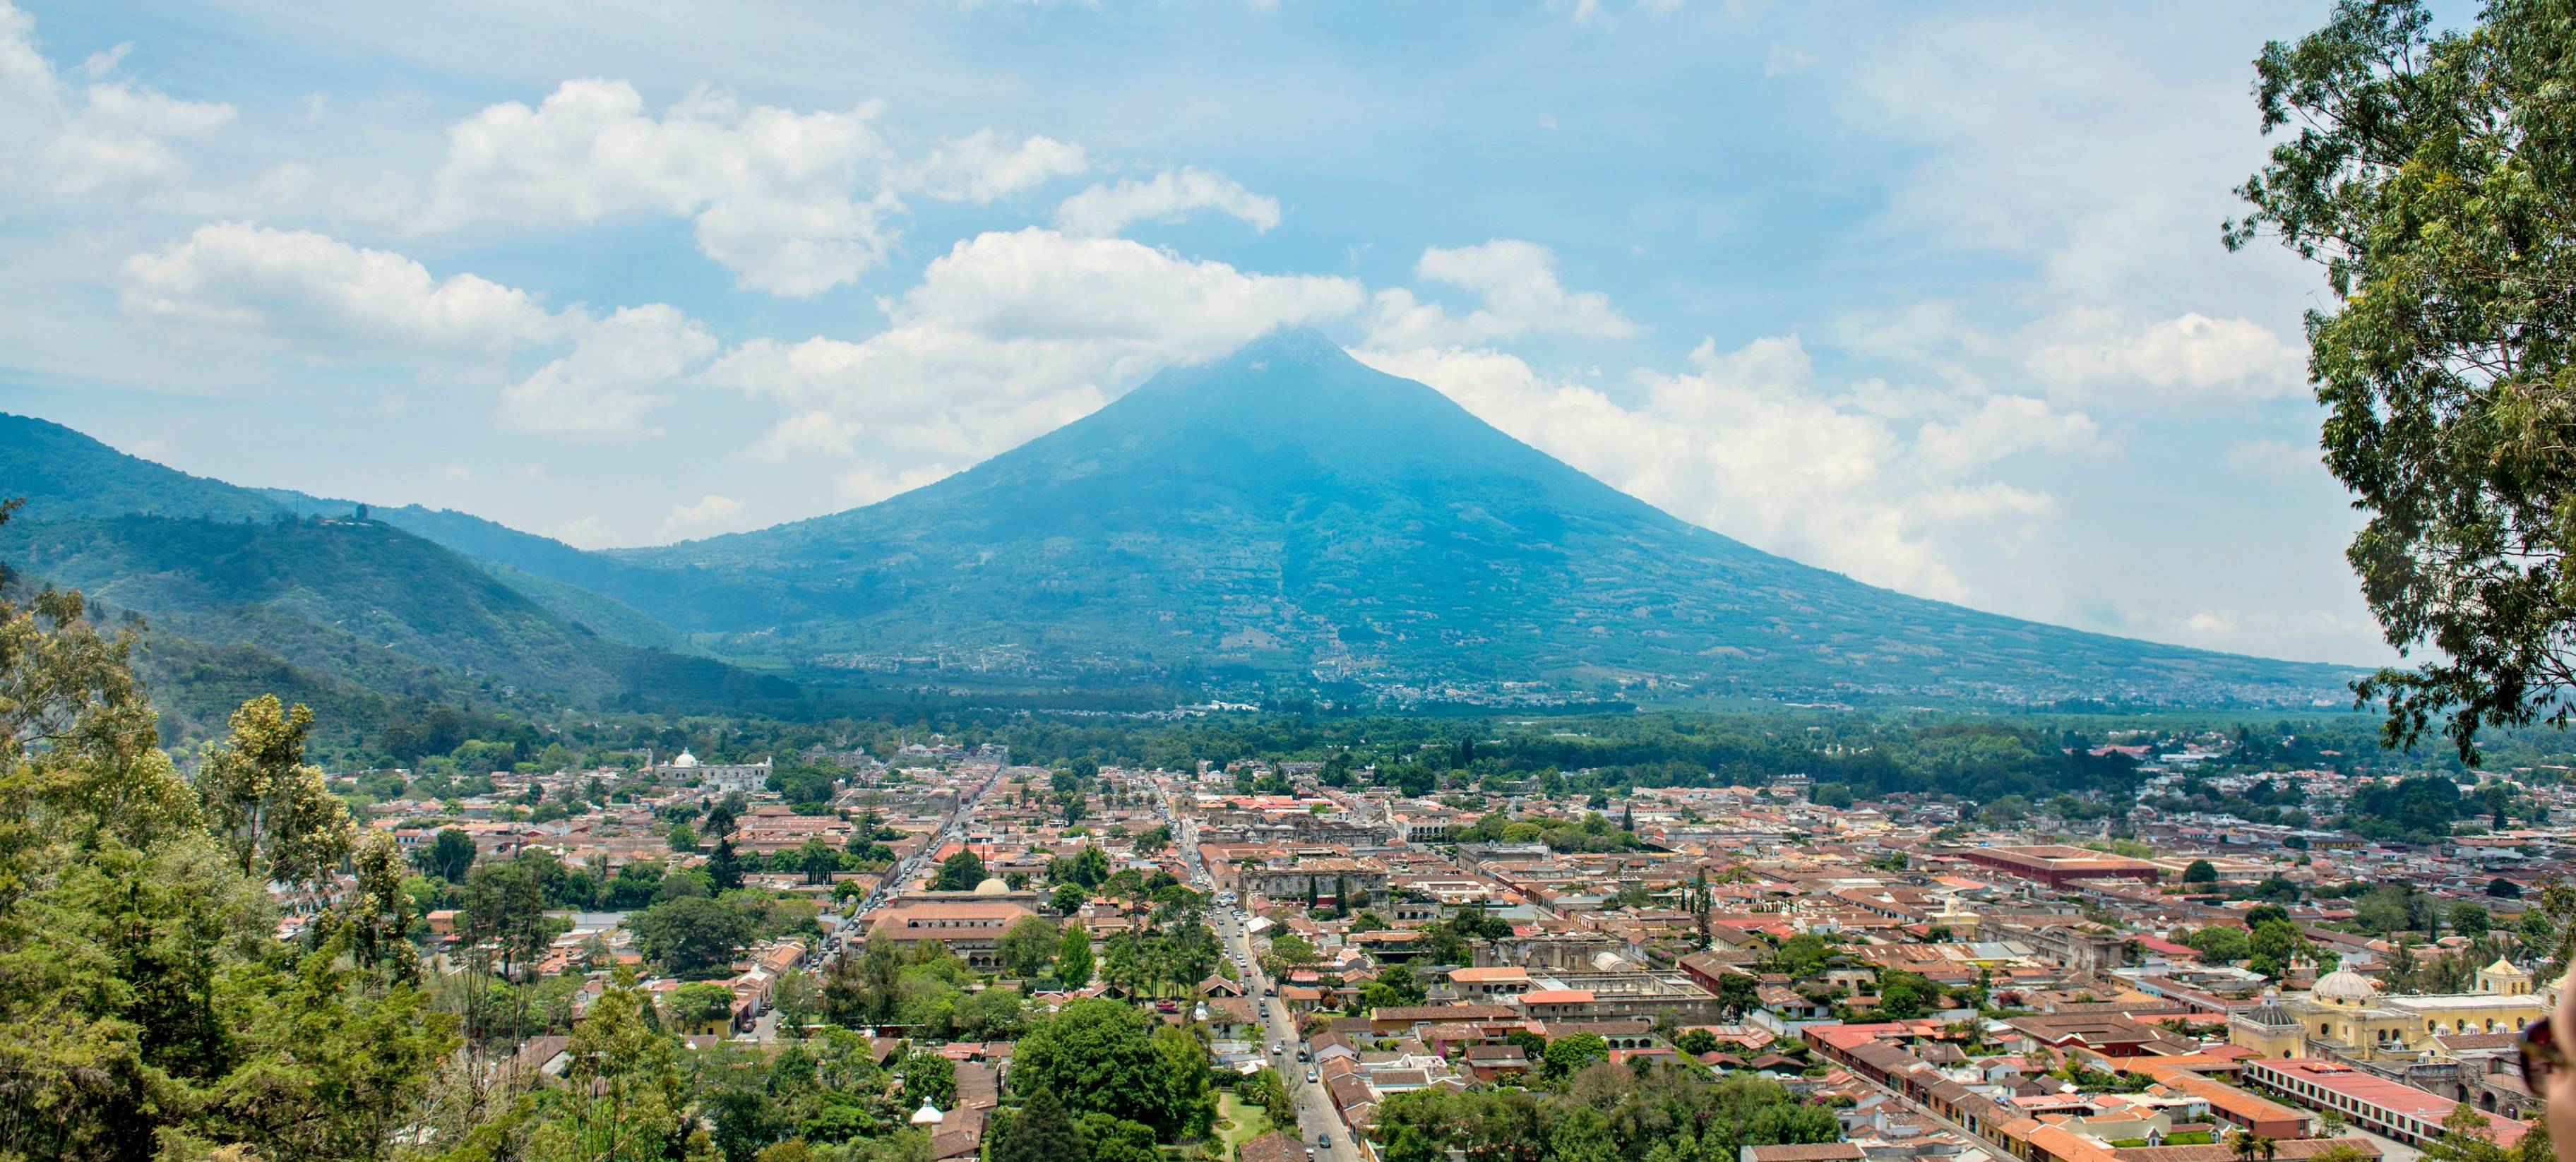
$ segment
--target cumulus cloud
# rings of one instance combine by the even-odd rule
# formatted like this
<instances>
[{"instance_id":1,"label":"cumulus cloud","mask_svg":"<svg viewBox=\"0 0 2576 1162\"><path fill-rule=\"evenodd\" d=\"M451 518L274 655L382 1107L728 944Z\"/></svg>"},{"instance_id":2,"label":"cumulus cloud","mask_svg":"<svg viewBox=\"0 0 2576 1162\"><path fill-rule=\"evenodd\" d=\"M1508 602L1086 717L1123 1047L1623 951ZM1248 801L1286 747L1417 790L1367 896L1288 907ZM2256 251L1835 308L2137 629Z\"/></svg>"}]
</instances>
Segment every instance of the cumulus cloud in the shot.
<instances>
[{"instance_id":1,"label":"cumulus cloud","mask_svg":"<svg viewBox=\"0 0 2576 1162\"><path fill-rule=\"evenodd\" d=\"M1569 292L1557 278L1555 254L1547 247L1523 240L1500 239L1455 249L1427 248L1414 268L1417 278L1462 289L1475 295L1480 305L1465 316L1452 315L1439 304L1420 301L1411 291L1396 287L1377 293L1368 345L1383 348L1485 344L1534 332L1624 339L1640 333L1641 328L1614 309L1600 291Z\"/></svg>"},{"instance_id":2,"label":"cumulus cloud","mask_svg":"<svg viewBox=\"0 0 2576 1162\"><path fill-rule=\"evenodd\" d=\"M694 503L674 505L658 527L658 540L668 542L732 530L732 524L745 507L740 500L717 494L706 494Z\"/></svg>"},{"instance_id":3,"label":"cumulus cloud","mask_svg":"<svg viewBox=\"0 0 2576 1162\"><path fill-rule=\"evenodd\" d=\"M1357 283L1336 277L1259 275L1115 238L1077 238L1034 228L964 239L927 267L920 283L887 306L893 325L862 342L820 336L795 343L756 338L729 351L702 375L705 382L785 404L809 430L852 430L863 421L875 447L968 464L1088 413L1166 365L1209 359L1279 326L1336 319L1357 311L1364 297Z\"/></svg>"},{"instance_id":4,"label":"cumulus cloud","mask_svg":"<svg viewBox=\"0 0 2576 1162\"><path fill-rule=\"evenodd\" d=\"M867 426L856 419L837 416L826 409L800 413L781 420L757 442L743 451L745 458L776 463L817 456L846 457L854 454L854 444Z\"/></svg>"},{"instance_id":5,"label":"cumulus cloud","mask_svg":"<svg viewBox=\"0 0 2576 1162\"><path fill-rule=\"evenodd\" d=\"M530 294L465 273L438 280L421 264L397 253L354 247L321 234L228 222L207 224L159 252L133 255L123 265L120 302L127 313L141 317L211 324L273 336L308 354L331 360L398 355L489 359L562 337L563 323Z\"/></svg>"},{"instance_id":6,"label":"cumulus cloud","mask_svg":"<svg viewBox=\"0 0 2576 1162\"><path fill-rule=\"evenodd\" d=\"M2024 330L2025 368L2043 384L2069 395L2094 395L2136 390L2167 399L2264 399L2294 392L2304 383L2305 353L2267 327L2246 319L2217 319L2195 312L2164 320L2145 320L2124 312L2102 309L2075 309L2040 320Z\"/></svg>"},{"instance_id":7,"label":"cumulus cloud","mask_svg":"<svg viewBox=\"0 0 2576 1162\"><path fill-rule=\"evenodd\" d=\"M1797 336L1774 336L1725 351L1706 341L1693 352L1686 372L1637 371L1630 384L1639 401L1625 404L1594 386L1542 377L1518 357L1491 350L1448 348L1355 351L1374 367L1428 383L1497 427L1602 480L1681 517L1772 551L1910 592L1954 601L1968 595L1944 553L1944 537L1972 526L1979 539L2011 531L2054 512L2053 498L1995 481L1960 480L1963 470L2022 452L2059 450L2093 427L2083 416L2060 416L2041 401L2011 401L1995 411L2060 435L2051 441L1997 433L1983 411L1908 434L1887 417L1843 405L1818 390L1811 358Z\"/></svg>"},{"instance_id":8,"label":"cumulus cloud","mask_svg":"<svg viewBox=\"0 0 2576 1162\"><path fill-rule=\"evenodd\" d=\"M2057 413L2046 401L2017 395L2000 395L1987 398L1977 411L1952 423L1925 423L1915 436L1919 452L1928 467L1949 474L1977 467L2024 452L2039 450L2062 453L2081 450L2095 443L2099 427L2083 413Z\"/></svg>"},{"instance_id":9,"label":"cumulus cloud","mask_svg":"<svg viewBox=\"0 0 2576 1162\"><path fill-rule=\"evenodd\" d=\"M717 352L718 341L701 325L665 303L619 309L605 319L577 321L572 350L503 391L497 417L502 426L519 431L603 440L660 434L645 423L648 416L673 401L664 386L679 381Z\"/></svg>"},{"instance_id":10,"label":"cumulus cloud","mask_svg":"<svg viewBox=\"0 0 2576 1162\"><path fill-rule=\"evenodd\" d=\"M42 186L58 196L88 196L105 190L163 185L184 175L188 168L173 143L206 137L234 120L238 112L228 104L179 99L134 82L101 80L121 64L133 47L128 42L89 57L80 70L93 82L75 89L64 81L37 46L33 18L5 0L0 0L0 180L41 179ZM21 169L28 157L35 161L31 171Z\"/></svg>"},{"instance_id":11,"label":"cumulus cloud","mask_svg":"<svg viewBox=\"0 0 2576 1162\"><path fill-rule=\"evenodd\" d=\"M932 464L903 470L891 470L879 465L860 466L843 473L836 479L836 492L842 502L854 506L868 505L937 481L953 474L954 470L943 464Z\"/></svg>"},{"instance_id":12,"label":"cumulus cloud","mask_svg":"<svg viewBox=\"0 0 2576 1162\"><path fill-rule=\"evenodd\" d=\"M254 338L273 343L299 359L362 364L394 359L494 369L523 354L557 349L563 353L502 391L497 420L513 430L590 439L628 438L652 433L645 419L672 398L662 385L681 381L716 352L718 342L699 324L665 303L626 307L601 318L579 308L552 311L530 293L465 273L438 279L419 263L398 253L356 247L321 234L234 222L208 224L160 251L134 255L124 263L120 302L130 316L191 325L221 338Z\"/></svg>"},{"instance_id":13,"label":"cumulus cloud","mask_svg":"<svg viewBox=\"0 0 2576 1162\"><path fill-rule=\"evenodd\" d=\"M424 203L403 216L407 227L422 231L450 229L485 221L590 223L630 215L667 215L691 219L700 252L735 273L739 285L786 296L807 297L852 280L881 261L895 234L887 220L902 209L891 190L860 197L863 180L882 166L886 150L871 124L879 110L873 103L847 110L803 113L766 106L743 106L723 93L700 89L655 117L633 86L620 80L567 80L535 107L515 102L492 105L449 129L447 156Z\"/></svg>"},{"instance_id":14,"label":"cumulus cloud","mask_svg":"<svg viewBox=\"0 0 2576 1162\"><path fill-rule=\"evenodd\" d=\"M1116 235L1137 221L1179 221L1193 211L1208 209L1231 215L1264 232L1280 224L1281 207L1274 198L1254 193L1225 175L1183 166L1177 170L1166 170L1147 180L1124 179L1114 185L1094 184L1059 205L1054 219L1059 229L1069 234L1101 236Z\"/></svg>"},{"instance_id":15,"label":"cumulus cloud","mask_svg":"<svg viewBox=\"0 0 2576 1162\"><path fill-rule=\"evenodd\" d=\"M1055 179L1080 175L1090 167L1082 146L1033 135L1014 141L1007 135L989 128L942 144L905 174L906 185L929 197L946 201L986 204L1033 190Z\"/></svg>"}]
</instances>

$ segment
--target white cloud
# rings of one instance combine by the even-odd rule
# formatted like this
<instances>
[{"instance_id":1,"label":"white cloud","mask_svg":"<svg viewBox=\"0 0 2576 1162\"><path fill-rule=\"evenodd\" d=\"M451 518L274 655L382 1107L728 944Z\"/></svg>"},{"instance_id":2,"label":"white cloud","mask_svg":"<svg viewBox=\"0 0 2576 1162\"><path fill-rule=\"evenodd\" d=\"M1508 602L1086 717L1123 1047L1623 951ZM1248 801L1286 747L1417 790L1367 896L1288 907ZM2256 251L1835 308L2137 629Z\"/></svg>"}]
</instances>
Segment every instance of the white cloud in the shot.
<instances>
[{"instance_id":1,"label":"white cloud","mask_svg":"<svg viewBox=\"0 0 2576 1162\"><path fill-rule=\"evenodd\" d=\"M1060 204L1055 217L1058 228L1069 234L1103 236L1116 235L1136 221L1178 221L1194 210L1211 209L1236 217L1264 232L1279 225L1282 209L1274 198L1256 194L1222 174L1187 167L1164 171L1149 180L1124 179L1114 185L1094 184Z\"/></svg>"},{"instance_id":2,"label":"white cloud","mask_svg":"<svg viewBox=\"0 0 2576 1162\"><path fill-rule=\"evenodd\" d=\"M842 502L854 506L865 506L940 480L955 471L943 464L932 464L899 471L890 471L881 466L871 465L850 469L836 478L836 492Z\"/></svg>"},{"instance_id":3,"label":"white cloud","mask_svg":"<svg viewBox=\"0 0 2576 1162\"><path fill-rule=\"evenodd\" d=\"M2184 614L2132 618L2120 627L2123 631L2181 644L2266 656L2351 657L2356 647L2349 643L2377 641L2381 633L2377 623L2366 616L2355 617L2317 609L2270 609L2254 610L2201 607Z\"/></svg>"},{"instance_id":4,"label":"white cloud","mask_svg":"<svg viewBox=\"0 0 2576 1162\"><path fill-rule=\"evenodd\" d=\"M116 68L131 52L134 46L131 40L119 43L107 50L91 54L83 61L83 70L87 76L93 79L101 78Z\"/></svg>"},{"instance_id":5,"label":"white cloud","mask_svg":"<svg viewBox=\"0 0 2576 1162\"><path fill-rule=\"evenodd\" d=\"M2020 11L1945 13L1852 30L1849 46L1826 63L1838 81L1836 110L1858 129L1898 143L1919 161L1889 176L1883 209L1865 241L1872 256L1929 249L1982 252L2027 264L2033 291L2053 301L2088 303L2224 303L2230 314L2288 301L2314 278L2278 256L2228 255L2215 242L2213 225L2241 209L2230 191L2261 163L2266 146L2251 127L2242 51L2188 23L2164 19L2152 8L2101 14L2041 6Z\"/></svg>"},{"instance_id":6,"label":"white cloud","mask_svg":"<svg viewBox=\"0 0 2576 1162\"><path fill-rule=\"evenodd\" d=\"M731 525L744 508L742 501L718 494L707 494L694 503L674 505L659 526L658 539L667 542L732 530Z\"/></svg>"},{"instance_id":7,"label":"white cloud","mask_svg":"<svg viewBox=\"0 0 2576 1162\"><path fill-rule=\"evenodd\" d=\"M1558 280L1555 254L1547 247L1522 240L1498 239L1471 247L1426 249L1415 267L1416 277L1470 291L1481 305L1465 316L1454 316L1438 304L1418 301L1411 291L1397 287L1377 294L1369 346L1383 349L1480 344L1534 332L1613 338L1632 337L1642 329L1613 308L1606 295L1596 291L1570 292Z\"/></svg>"},{"instance_id":8,"label":"white cloud","mask_svg":"<svg viewBox=\"0 0 2576 1162\"><path fill-rule=\"evenodd\" d=\"M1814 62L1812 54L1775 43L1767 49L1764 71L1765 77L1778 77L1802 72Z\"/></svg>"},{"instance_id":9,"label":"white cloud","mask_svg":"<svg viewBox=\"0 0 2576 1162\"><path fill-rule=\"evenodd\" d=\"M667 304L622 308L607 318L578 324L572 351L503 391L497 419L504 427L525 432L605 440L660 434L645 423L647 416L672 402L671 394L659 388L680 381L715 353L719 343L702 326Z\"/></svg>"},{"instance_id":10,"label":"white cloud","mask_svg":"<svg viewBox=\"0 0 2576 1162\"><path fill-rule=\"evenodd\" d=\"M303 353L329 359L358 359L385 355L490 358L559 338L563 324L529 293L464 273L437 280L419 263L397 253L359 248L317 233L274 229L243 222L208 223L160 252L133 255L124 264L120 300L129 315L192 322L278 337Z\"/></svg>"},{"instance_id":11,"label":"white cloud","mask_svg":"<svg viewBox=\"0 0 2576 1162\"><path fill-rule=\"evenodd\" d=\"M1085 415L1164 366L1217 357L1278 326L1347 317L1364 301L1358 284L1338 277L1249 275L1223 263L1191 259L1120 238L1073 238L1039 228L967 238L928 266L919 285L885 305L894 325L863 342L821 337L794 343L757 338L728 352L703 374L705 382L781 402L813 430L863 423L876 449L967 464Z\"/></svg>"},{"instance_id":12,"label":"white cloud","mask_svg":"<svg viewBox=\"0 0 2576 1162\"><path fill-rule=\"evenodd\" d=\"M586 515L542 530L544 534L574 547L588 549L604 548L615 544L616 540L605 522L596 515Z\"/></svg>"},{"instance_id":13,"label":"white cloud","mask_svg":"<svg viewBox=\"0 0 2576 1162\"><path fill-rule=\"evenodd\" d=\"M1963 469L1994 459L2010 438L1987 435L1983 411L1909 437L1884 417L1844 407L1816 390L1812 362L1796 336L1761 338L1729 352L1704 341L1691 355L1691 371L1675 374L1640 369L1632 378L1641 402L1626 405L1590 385L1545 379L1517 357L1489 350L1454 348L1353 352L1375 367L1429 383L1498 428L1604 481L1681 517L1777 553L1920 595L1957 600L1968 595L1947 554L1958 550L1947 534L1975 545L2025 528L2056 511L2053 498L1996 481L1958 481ZM2062 436L2030 445L2038 451L2072 447L2070 432L2089 435L2090 420L2058 416L2037 401L2016 401L1997 410Z\"/></svg>"},{"instance_id":14,"label":"white cloud","mask_svg":"<svg viewBox=\"0 0 2576 1162\"><path fill-rule=\"evenodd\" d=\"M2083 413L2058 413L2045 401L2022 396L2000 395L1987 398L1977 411L1953 423L1925 423L1916 434L1917 448L1926 464L1936 471L1953 473L1982 466L2026 451L2043 450L2059 454L2087 449L2095 443L2099 428Z\"/></svg>"},{"instance_id":15,"label":"white cloud","mask_svg":"<svg viewBox=\"0 0 2576 1162\"><path fill-rule=\"evenodd\" d=\"M781 419L760 441L743 451L748 458L775 463L815 456L847 457L854 454L853 444L865 430L866 425L856 419L844 418L825 410L814 410Z\"/></svg>"},{"instance_id":16,"label":"white cloud","mask_svg":"<svg viewBox=\"0 0 2576 1162\"><path fill-rule=\"evenodd\" d=\"M716 352L718 342L702 326L665 303L621 308L603 319L578 308L550 312L535 296L467 273L437 279L421 264L400 254L356 247L320 234L236 222L207 224L159 252L134 255L125 262L120 300L128 315L191 325L214 341L254 339L275 343L297 359L352 363L405 360L495 369L532 350L566 348L561 355L502 391L497 419L512 430L589 439L628 438L652 433L645 417L671 400L665 385L681 381Z\"/></svg>"},{"instance_id":17,"label":"white cloud","mask_svg":"<svg viewBox=\"0 0 2576 1162\"><path fill-rule=\"evenodd\" d=\"M2304 381L2305 353L2266 327L2247 319L2217 319L2195 312L2153 322L2111 309L2073 309L2042 319L2024 330L2025 368L2044 384L2065 394L2111 397L2114 392L2142 394L2163 399L2263 399L2296 392Z\"/></svg>"},{"instance_id":18,"label":"white cloud","mask_svg":"<svg viewBox=\"0 0 2576 1162\"><path fill-rule=\"evenodd\" d=\"M171 142L204 137L234 120L237 111L228 104L182 100L132 82L100 80L119 66L133 46L128 42L85 58L80 71L93 82L73 93L37 47L33 18L5 0L0 0L0 183L41 174L44 187L63 197L80 197L111 189L164 184L185 174L187 166ZM31 173L20 169L29 157L36 162Z\"/></svg>"},{"instance_id":19,"label":"white cloud","mask_svg":"<svg viewBox=\"0 0 2576 1162\"><path fill-rule=\"evenodd\" d=\"M894 236L886 221L902 208L890 190L861 198L857 190L883 161L884 147L871 126L876 106L804 114L766 106L744 107L722 93L699 89L656 117L647 112L640 92L622 80L566 80L536 108L515 102L493 105L450 128L447 157L425 205L404 217L412 230L442 230L493 220L522 223L593 222L629 215L662 214L692 219L700 251L736 274L739 285L787 296L807 297L852 280L881 261Z\"/></svg>"},{"instance_id":20,"label":"white cloud","mask_svg":"<svg viewBox=\"0 0 2576 1162\"><path fill-rule=\"evenodd\" d=\"M1057 178L1080 175L1090 167L1082 146L1033 135L1013 143L1009 136L988 128L971 135L946 142L906 173L906 186L938 200L986 204L1033 190Z\"/></svg>"},{"instance_id":21,"label":"white cloud","mask_svg":"<svg viewBox=\"0 0 2576 1162\"><path fill-rule=\"evenodd\" d=\"M2319 445L2312 441L2296 443L2275 438L2260 438L2239 442L2229 447L2225 461L2231 469L2248 474L2288 478L2317 476L2324 468Z\"/></svg>"}]
</instances>

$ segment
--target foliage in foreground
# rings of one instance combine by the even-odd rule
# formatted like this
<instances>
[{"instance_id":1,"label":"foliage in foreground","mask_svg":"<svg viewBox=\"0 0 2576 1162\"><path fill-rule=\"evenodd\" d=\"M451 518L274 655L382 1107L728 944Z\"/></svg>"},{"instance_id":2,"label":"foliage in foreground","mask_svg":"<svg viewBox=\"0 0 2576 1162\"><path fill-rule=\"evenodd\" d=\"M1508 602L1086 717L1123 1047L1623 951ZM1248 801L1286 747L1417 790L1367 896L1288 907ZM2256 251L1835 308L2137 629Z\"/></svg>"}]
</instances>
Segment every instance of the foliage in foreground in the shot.
<instances>
[{"instance_id":1,"label":"foliage in foreground","mask_svg":"<svg viewBox=\"0 0 2576 1162\"><path fill-rule=\"evenodd\" d=\"M2431 11L2419 0L2344 0L2324 27L2293 43L2272 42L2256 61L2264 131L2295 130L2239 190L2252 212L2225 229L2231 248L2268 236L2324 269L2334 304L2307 314L2311 382L2328 413L2322 440L2328 466L2370 517L2347 552L2388 641L2402 650L2428 649L2433 659L2412 670L2386 669L2356 689L2385 706L2390 741L2413 742L2438 718L2464 757L2474 756L2481 728L2567 720L2576 688L2576 570L2576 369L2569 362L2576 331L2576 153L2576 54L2567 50L2576 10L2569 0L2489 0L2473 28L2435 36Z\"/></svg>"}]
</instances>

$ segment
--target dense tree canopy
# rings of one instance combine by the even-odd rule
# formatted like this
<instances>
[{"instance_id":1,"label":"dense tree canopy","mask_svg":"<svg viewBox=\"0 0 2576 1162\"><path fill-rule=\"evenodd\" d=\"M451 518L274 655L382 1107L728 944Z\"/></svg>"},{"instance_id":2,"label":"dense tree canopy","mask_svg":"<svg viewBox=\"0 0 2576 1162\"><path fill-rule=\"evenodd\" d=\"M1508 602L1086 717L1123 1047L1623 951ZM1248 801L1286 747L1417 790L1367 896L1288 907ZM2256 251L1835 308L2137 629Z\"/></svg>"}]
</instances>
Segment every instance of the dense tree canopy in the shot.
<instances>
[{"instance_id":1,"label":"dense tree canopy","mask_svg":"<svg viewBox=\"0 0 2576 1162\"><path fill-rule=\"evenodd\" d=\"M2433 656L2415 670L2385 670L2358 689L2386 706L2390 739L2409 743L2437 719L2467 758L2482 727L2566 719L2576 682L2576 423L2576 373L2569 364L2576 315L2576 107L2564 95L2576 78L2567 0L2489 0L2473 28L2435 35L2429 6L2410 0L2342 0L2324 27L2294 42L2271 43L2255 62L2264 131L2291 131L2239 191L2252 210L2225 228L2230 247L2269 237L2323 268L2333 303L2308 313L2309 375L2329 414L2322 433L2327 465L2369 516L2347 553L2389 643Z\"/></svg>"},{"instance_id":2,"label":"dense tree canopy","mask_svg":"<svg viewBox=\"0 0 2576 1162\"><path fill-rule=\"evenodd\" d=\"M1194 1125L1202 1127L1213 1113L1205 1053L1193 1040L1186 1050L1158 1043L1147 1018L1139 1009L1116 1000L1074 1000L1055 1016L1033 1026L1019 1042L1013 1057L1014 1089L1051 1091L1075 1116L1096 1112L1151 1127L1160 1140L1173 1141Z\"/></svg>"}]
</instances>

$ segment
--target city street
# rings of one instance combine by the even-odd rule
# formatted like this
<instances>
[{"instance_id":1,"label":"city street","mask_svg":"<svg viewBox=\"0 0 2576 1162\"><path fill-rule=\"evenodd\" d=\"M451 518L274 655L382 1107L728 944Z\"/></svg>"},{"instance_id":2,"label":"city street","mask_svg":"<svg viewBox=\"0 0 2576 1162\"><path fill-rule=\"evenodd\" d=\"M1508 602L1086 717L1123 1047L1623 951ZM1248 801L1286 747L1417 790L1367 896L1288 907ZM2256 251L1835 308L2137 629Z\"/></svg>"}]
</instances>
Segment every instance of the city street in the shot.
<instances>
[{"instance_id":1,"label":"city street","mask_svg":"<svg viewBox=\"0 0 2576 1162\"><path fill-rule=\"evenodd\" d=\"M1271 982L1261 972L1248 936L1234 909L1222 906L1216 911L1218 928L1230 953L1247 965L1243 980L1257 1003L1264 1023L1262 1043L1265 1053L1272 1044L1286 1046L1287 1053L1270 1055L1271 1066L1278 1071L1296 1104L1299 1120L1298 1137L1311 1150L1320 1136L1332 1142L1330 1149L1313 1151L1319 1162L1361 1162L1362 1156L1352 1143L1350 1130L1343 1122L1322 1085L1305 1081L1308 1064L1295 1060L1301 1041L1292 1015L1280 999L1260 995ZM1166 800L1165 817L1195 877L1209 875L1198 853L1195 830L1186 830Z\"/></svg>"}]
</instances>

